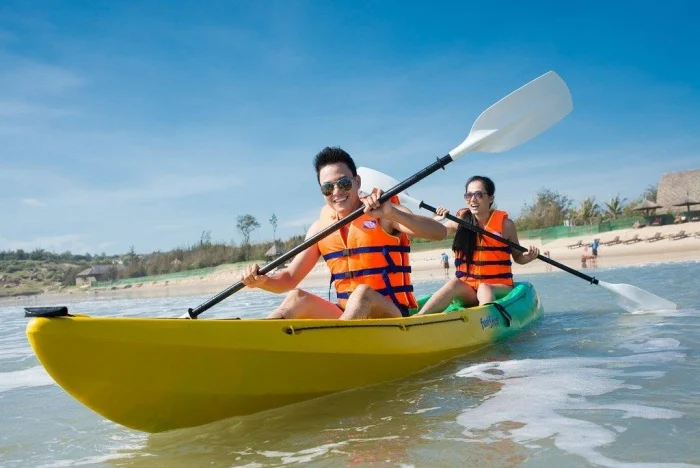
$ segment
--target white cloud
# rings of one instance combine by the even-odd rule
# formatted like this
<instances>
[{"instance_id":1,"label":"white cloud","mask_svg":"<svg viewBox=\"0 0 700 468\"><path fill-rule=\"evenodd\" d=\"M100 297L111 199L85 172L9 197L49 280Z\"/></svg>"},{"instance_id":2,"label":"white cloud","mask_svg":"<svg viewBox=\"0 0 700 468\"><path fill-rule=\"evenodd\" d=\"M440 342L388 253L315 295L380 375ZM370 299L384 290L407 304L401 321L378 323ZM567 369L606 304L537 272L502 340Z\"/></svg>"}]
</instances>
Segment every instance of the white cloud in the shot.
<instances>
[{"instance_id":1,"label":"white cloud","mask_svg":"<svg viewBox=\"0 0 700 468\"><path fill-rule=\"evenodd\" d=\"M14 168L0 167L0 180L5 181L6 187L14 183L18 184L13 190L18 191L27 186L22 180L32 180L31 190L35 192L44 189L48 192L45 196L50 196L52 206L77 207L110 207L132 203L141 203L153 201L183 198L200 194L231 189L240 186L243 182L240 177L228 174L218 175L157 174L150 178L141 175L138 181L127 180L115 188L81 186L81 181L68 178L40 168ZM28 206L44 206L38 198L28 197L21 201Z\"/></svg>"},{"instance_id":2,"label":"white cloud","mask_svg":"<svg viewBox=\"0 0 700 468\"><path fill-rule=\"evenodd\" d=\"M34 198L24 198L26 199L22 199L22 203L28 206L35 207L41 207L46 206L46 203Z\"/></svg>"}]
</instances>

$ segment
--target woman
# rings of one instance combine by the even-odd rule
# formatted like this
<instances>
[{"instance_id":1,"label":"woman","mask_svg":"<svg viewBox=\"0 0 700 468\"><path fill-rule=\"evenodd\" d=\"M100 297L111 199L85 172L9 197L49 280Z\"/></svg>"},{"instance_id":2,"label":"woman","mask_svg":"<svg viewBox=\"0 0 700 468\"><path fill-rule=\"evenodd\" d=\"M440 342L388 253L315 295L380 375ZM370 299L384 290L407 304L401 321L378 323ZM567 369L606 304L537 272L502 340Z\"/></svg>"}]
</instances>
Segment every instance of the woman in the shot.
<instances>
[{"instance_id":1,"label":"woman","mask_svg":"<svg viewBox=\"0 0 700 468\"><path fill-rule=\"evenodd\" d=\"M510 257L518 264L526 264L537 258L540 250L530 245L528 252L512 251L510 247L490 237L478 234L450 220L445 223L449 235L456 233L452 248L455 254L456 277L450 280L427 301L418 315L440 312L446 309L455 298L465 307L492 302L495 298L505 296L513 287L513 282ZM514 243L518 243L517 231L513 222L504 211L491 209L494 201L495 185L490 178L482 176L473 176L466 183L465 201L468 207L457 212L457 217L480 227ZM440 206L434 219L443 220L448 211Z\"/></svg>"}]
</instances>

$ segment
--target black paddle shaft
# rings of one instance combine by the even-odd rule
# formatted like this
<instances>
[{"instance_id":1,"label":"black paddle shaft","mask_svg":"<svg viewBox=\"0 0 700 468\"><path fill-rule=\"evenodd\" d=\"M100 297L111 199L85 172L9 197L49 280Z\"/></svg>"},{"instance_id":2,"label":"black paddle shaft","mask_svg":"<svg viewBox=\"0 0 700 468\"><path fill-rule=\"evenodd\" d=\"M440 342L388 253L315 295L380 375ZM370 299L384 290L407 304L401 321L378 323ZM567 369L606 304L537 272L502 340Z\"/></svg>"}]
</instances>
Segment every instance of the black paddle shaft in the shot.
<instances>
[{"instance_id":1,"label":"black paddle shaft","mask_svg":"<svg viewBox=\"0 0 700 468\"><path fill-rule=\"evenodd\" d=\"M522 246L483 229L451 214L447 214L445 217L450 220L455 222L464 227L478 233L492 238L522 252L526 252L528 249ZM567 266L555 261L548 257L539 254L536 258L572 274L593 284L598 284L599 281L595 278L573 269ZM437 214L435 208L421 201L419 207Z\"/></svg>"},{"instance_id":2,"label":"black paddle shaft","mask_svg":"<svg viewBox=\"0 0 700 468\"><path fill-rule=\"evenodd\" d=\"M357 208L352 214L339 220L306 240L301 244L260 268L259 274L267 274L293 257L315 244L319 241L345 225L360 217L364 212L364 206ZM383 203L440 169L444 169L446 165L453 161L452 156L448 155L441 157L427 167L406 179L382 194L379 199L379 203ZM216 295L197 307L188 309L189 318L195 319L202 313L245 287L245 284L239 281Z\"/></svg>"}]
</instances>

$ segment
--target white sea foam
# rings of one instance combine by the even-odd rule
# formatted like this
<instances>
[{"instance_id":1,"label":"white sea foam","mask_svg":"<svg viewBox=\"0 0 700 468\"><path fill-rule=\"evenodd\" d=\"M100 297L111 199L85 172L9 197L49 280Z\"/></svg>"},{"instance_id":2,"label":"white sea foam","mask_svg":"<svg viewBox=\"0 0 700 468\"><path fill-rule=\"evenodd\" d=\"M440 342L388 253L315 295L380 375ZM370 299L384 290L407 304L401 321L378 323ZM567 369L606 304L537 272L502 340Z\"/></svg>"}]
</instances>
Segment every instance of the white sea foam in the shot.
<instances>
[{"instance_id":1,"label":"white sea foam","mask_svg":"<svg viewBox=\"0 0 700 468\"><path fill-rule=\"evenodd\" d=\"M13 372L4 372L0 373L0 392L3 392L19 388L30 387L36 387L56 384L41 366L35 366L35 367Z\"/></svg>"},{"instance_id":2,"label":"white sea foam","mask_svg":"<svg viewBox=\"0 0 700 468\"><path fill-rule=\"evenodd\" d=\"M306 463L310 462L315 458L324 454L337 452L340 453L339 449L354 443L358 443L397 439L399 436L387 436L376 438L352 438L348 440L334 443L325 444L305 449L295 452L262 451L257 453L268 458L279 458L282 464L297 463Z\"/></svg>"},{"instance_id":3,"label":"white sea foam","mask_svg":"<svg viewBox=\"0 0 700 468\"><path fill-rule=\"evenodd\" d=\"M615 441L624 428L618 425L609 428L592 421L576 418L571 414L580 411L590 415L590 411L621 412L616 420L628 418L659 419L681 418L684 414L678 411L647 405L622 403L610 404L597 403L591 398L615 391L639 387L624 382L630 376L640 376L641 372L626 373L626 369L640 365L684 360L685 355L675 351L680 345L675 339L654 339L641 343L624 344L626 348L643 353L629 356L612 358L580 358L538 359L484 363L468 367L458 372L458 376L498 382L503 385L496 393L477 406L466 410L457 418L457 422L464 427L466 438L487 442L508 439L529 447L540 447L545 440L552 440L558 449L584 458L591 463L603 466L691 466L682 464L644 463L625 463L608 458L599 452L600 448ZM645 378L660 378L663 372L643 373Z\"/></svg>"}]
</instances>

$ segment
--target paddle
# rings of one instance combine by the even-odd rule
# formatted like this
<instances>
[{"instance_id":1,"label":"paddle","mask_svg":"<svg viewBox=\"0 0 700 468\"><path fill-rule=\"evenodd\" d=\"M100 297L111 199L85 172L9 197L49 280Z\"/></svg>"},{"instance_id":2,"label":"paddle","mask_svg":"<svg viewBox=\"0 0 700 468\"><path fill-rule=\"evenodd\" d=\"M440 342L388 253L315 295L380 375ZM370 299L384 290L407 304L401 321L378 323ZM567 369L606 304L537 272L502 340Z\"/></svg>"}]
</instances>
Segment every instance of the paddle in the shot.
<instances>
[{"instance_id":1,"label":"paddle","mask_svg":"<svg viewBox=\"0 0 700 468\"><path fill-rule=\"evenodd\" d=\"M578 271L542 255L538 255L538 259L572 274L593 284L601 286L616 295L618 305L629 312L668 309L677 309L677 305L672 302L644 290L628 284L613 284L602 281ZM383 189L394 186L397 182L392 177L370 168L360 167L358 171L362 181L362 190L369 193L375 188ZM457 223L462 226L473 231L497 240L521 252L526 252L528 249L481 228L451 214L447 214L446 218ZM435 213L437 209L410 196L406 193L401 193L399 197L402 203L410 207L419 207Z\"/></svg>"},{"instance_id":2,"label":"paddle","mask_svg":"<svg viewBox=\"0 0 700 468\"><path fill-rule=\"evenodd\" d=\"M502 152L524 143L545 131L569 114L573 108L572 99L566 84L554 71L550 71L519 88L484 111L475 121L469 134L465 140L446 155L438 158L435 162L383 193L379 201L384 202L469 152L480 151L492 153ZM361 216L365 210L363 205L349 215L307 239L301 244L259 269L259 274L267 274L276 268L328 235ZM246 286L239 281L195 308L191 309L181 317L194 319L203 312Z\"/></svg>"}]
</instances>

